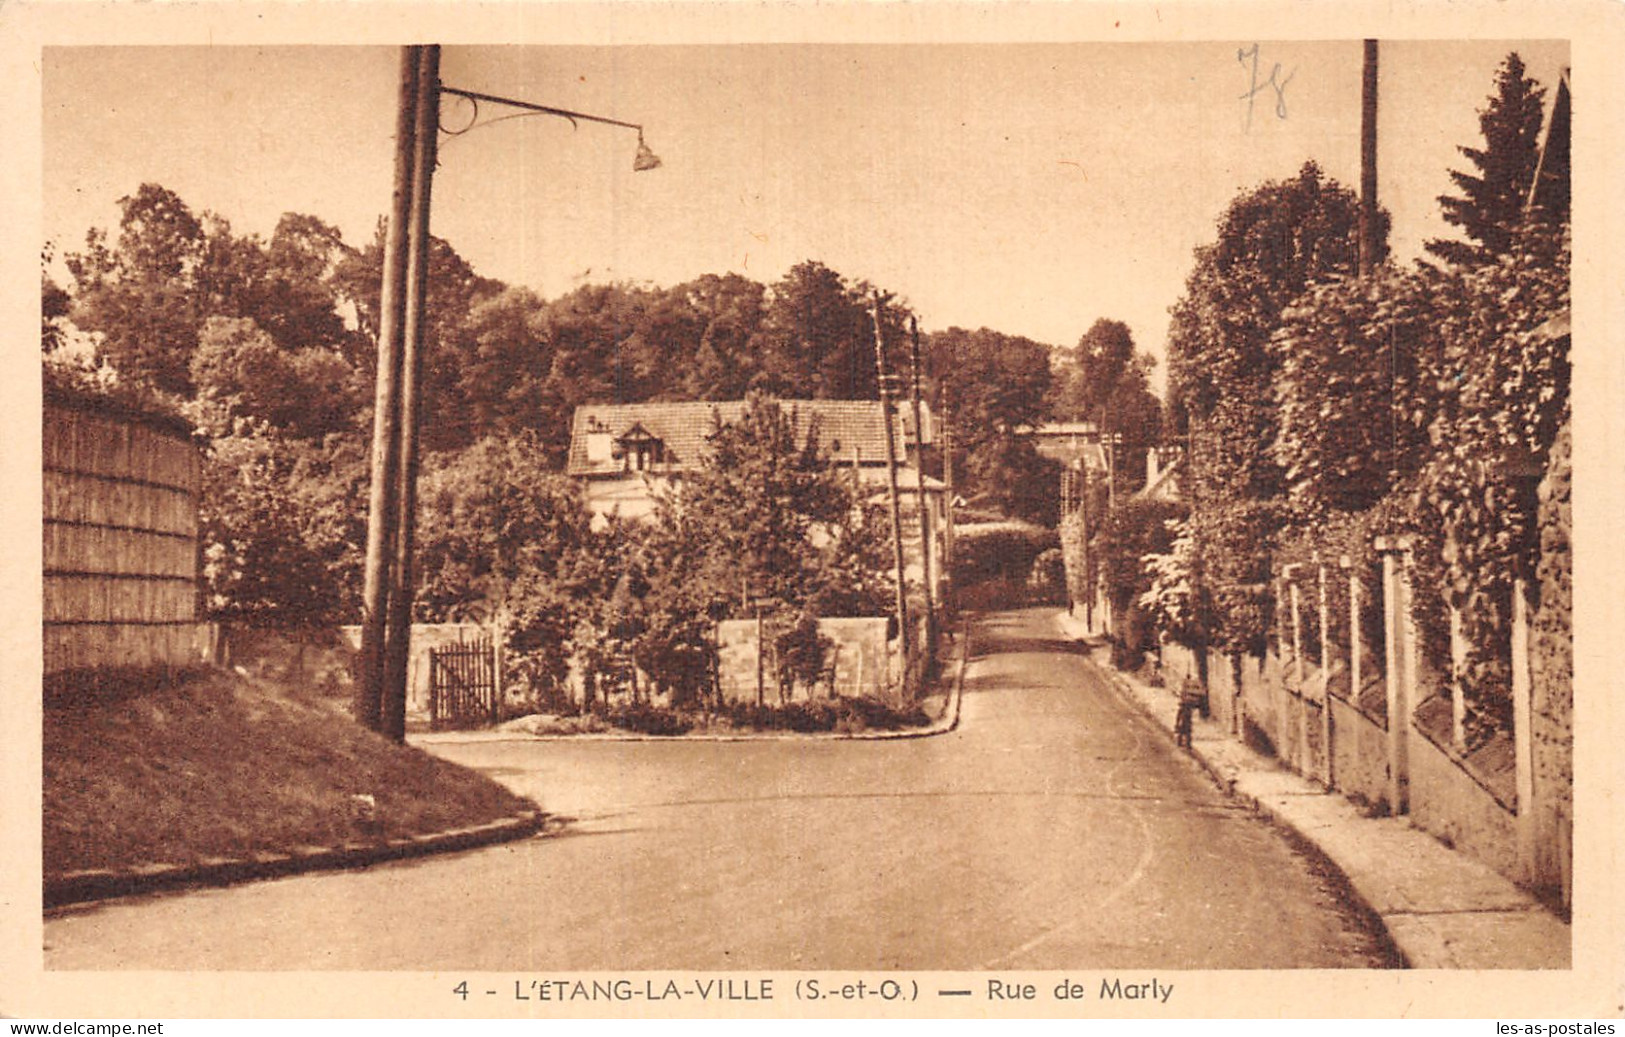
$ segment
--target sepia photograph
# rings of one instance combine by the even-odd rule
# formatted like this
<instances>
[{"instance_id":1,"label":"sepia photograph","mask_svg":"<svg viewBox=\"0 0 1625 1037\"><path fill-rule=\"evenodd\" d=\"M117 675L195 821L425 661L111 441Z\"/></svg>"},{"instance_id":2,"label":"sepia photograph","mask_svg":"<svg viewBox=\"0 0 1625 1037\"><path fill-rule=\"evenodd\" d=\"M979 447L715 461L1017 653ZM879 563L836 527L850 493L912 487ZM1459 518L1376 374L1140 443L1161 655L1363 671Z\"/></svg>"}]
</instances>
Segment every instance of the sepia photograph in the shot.
<instances>
[{"instance_id":1,"label":"sepia photograph","mask_svg":"<svg viewBox=\"0 0 1625 1037\"><path fill-rule=\"evenodd\" d=\"M364 3L268 8L268 22L219 6L39 5L10 9L8 108L34 139L10 163L13 319L40 322L39 363L11 336L13 535L7 712L8 935L0 1013L27 1018L758 1016L1192 1017L1417 1015L1598 1020L1625 1016L1617 885L1619 719L1609 631L1576 604L1575 553L1593 612L1619 605L1607 518L1618 479L1618 164L1618 73L1602 59L1620 11L1575 3L1546 23L1518 3L1361 20L1250 6L1231 22L1199 5L598 4L425 9Z\"/></svg>"}]
</instances>

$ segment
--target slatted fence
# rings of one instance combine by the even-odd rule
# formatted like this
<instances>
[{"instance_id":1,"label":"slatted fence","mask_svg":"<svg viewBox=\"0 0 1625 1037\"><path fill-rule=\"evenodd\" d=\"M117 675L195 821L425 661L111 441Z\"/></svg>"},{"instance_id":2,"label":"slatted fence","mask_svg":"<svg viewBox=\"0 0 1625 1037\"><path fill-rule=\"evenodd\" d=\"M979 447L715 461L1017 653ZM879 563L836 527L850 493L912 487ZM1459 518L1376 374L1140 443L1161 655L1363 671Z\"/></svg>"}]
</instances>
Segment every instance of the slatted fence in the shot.
<instances>
[{"instance_id":1,"label":"slatted fence","mask_svg":"<svg viewBox=\"0 0 1625 1037\"><path fill-rule=\"evenodd\" d=\"M43 419L43 641L45 673L92 667L173 664L195 661L198 651L198 503L200 457L184 426L165 419L47 399Z\"/></svg>"}]
</instances>

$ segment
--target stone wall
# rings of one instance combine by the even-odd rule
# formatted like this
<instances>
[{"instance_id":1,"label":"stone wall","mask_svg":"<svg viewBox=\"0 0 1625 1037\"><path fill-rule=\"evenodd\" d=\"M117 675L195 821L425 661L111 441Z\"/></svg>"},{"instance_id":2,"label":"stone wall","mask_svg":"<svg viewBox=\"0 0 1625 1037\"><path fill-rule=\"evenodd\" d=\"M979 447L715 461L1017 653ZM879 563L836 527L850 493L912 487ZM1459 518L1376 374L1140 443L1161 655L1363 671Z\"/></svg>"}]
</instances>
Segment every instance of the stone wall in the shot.
<instances>
[{"instance_id":1,"label":"stone wall","mask_svg":"<svg viewBox=\"0 0 1625 1037\"><path fill-rule=\"evenodd\" d=\"M1541 559L1537 573L1539 604L1531 623L1531 725L1534 804L1531 836L1533 847L1530 879L1542 885L1560 887L1567 901L1571 883L1569 867L1572 817L1573 741L1572 527L1572 435L1566 424L1554 442L1547 475L1540 486Z\"/></svg>"}]
</instances>

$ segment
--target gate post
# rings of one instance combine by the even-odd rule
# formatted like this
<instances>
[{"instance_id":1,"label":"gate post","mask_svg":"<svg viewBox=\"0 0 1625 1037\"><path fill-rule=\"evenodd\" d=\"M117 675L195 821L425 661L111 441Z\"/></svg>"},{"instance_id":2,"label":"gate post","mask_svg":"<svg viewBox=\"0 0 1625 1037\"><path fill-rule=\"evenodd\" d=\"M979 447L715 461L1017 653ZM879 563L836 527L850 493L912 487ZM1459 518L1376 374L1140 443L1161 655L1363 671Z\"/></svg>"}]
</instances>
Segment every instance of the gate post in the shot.
<instances>
[{"instance_id":1,"label":"gate post","mask_svg":"<svg viewBox=\"0 0 1625 1037\"><path fill-rule=\"evenodd\" d=\"M1319 634L1319 660L1322 716L1321 721L1322 758L1321 779L1327 789L1331 789L1333 785L1332 709L1330 644L1329 627L1330 620L1327 581L1327 566L1317 550L1314 557L1316 566L1318 605L1317 618Z\"/></svg>"},{"instance_id":2,"label":"gate post","mask_svg":"<svg viewBox=\"0 0 1625 1037\"><path fill-rule=\"evenodd\" d=\"M1388 766L1388 799L1391 812L1397 815L1409 812L1408 744L1416 674L1414 629L1410 606L1412 593L1409 568L1410 536L1377 536L1374 547L1382 557L1384 596L1387 704Z\"/></svg>"},{"instance_id":3,"label":"gate post","mask_svg":"<svg viewBox=\"0 0 1625 1037\"><path fill-rule=\"evenodd\" d=\"M1527 880L1536 878L1536 831L1537 819L1533 761L1532 716L1532 679L1529 656L1530 635L1525 581L1520 577L1513 581L1511 635L1514 754L1517 805L1516 826L1519 874Z\"/></svg>"}]
</instances>

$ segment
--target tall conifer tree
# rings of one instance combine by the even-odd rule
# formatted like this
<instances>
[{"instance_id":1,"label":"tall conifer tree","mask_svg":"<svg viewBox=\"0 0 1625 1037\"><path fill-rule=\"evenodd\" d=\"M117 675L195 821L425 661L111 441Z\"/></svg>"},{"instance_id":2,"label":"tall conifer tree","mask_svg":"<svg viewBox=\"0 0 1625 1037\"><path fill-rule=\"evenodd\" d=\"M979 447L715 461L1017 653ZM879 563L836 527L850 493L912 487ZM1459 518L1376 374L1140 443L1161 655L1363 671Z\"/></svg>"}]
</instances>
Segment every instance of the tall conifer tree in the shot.
<instances>
[{"instance_id":1,"label":"tall conifer tree","mask_svg":"<svg viewBox=\"0 0 1625 1037\"><path fill-rule=\"evenodd\" d=\"M1495 90L1478 116L1484 144L1481 148L1461 146L1458 150L1474 165L1476 172L1451 171L1450 175L1460 194L1439 196L1445 220L1462 231L1468 240L1436 239L1426 243L1427 252L1449 263L1466 266L1483 264L1507 253L1533 181L1539 158L1539 137L1543 119L1543 88L1526 75L1525 66L1516 51L1507 55L1496 75Z\"/></svg>"}]
</instances>

